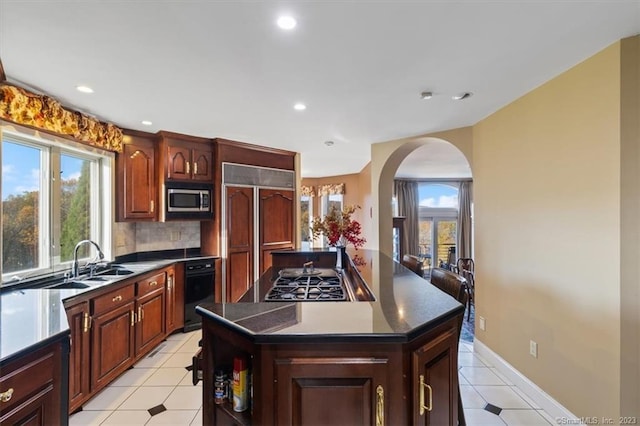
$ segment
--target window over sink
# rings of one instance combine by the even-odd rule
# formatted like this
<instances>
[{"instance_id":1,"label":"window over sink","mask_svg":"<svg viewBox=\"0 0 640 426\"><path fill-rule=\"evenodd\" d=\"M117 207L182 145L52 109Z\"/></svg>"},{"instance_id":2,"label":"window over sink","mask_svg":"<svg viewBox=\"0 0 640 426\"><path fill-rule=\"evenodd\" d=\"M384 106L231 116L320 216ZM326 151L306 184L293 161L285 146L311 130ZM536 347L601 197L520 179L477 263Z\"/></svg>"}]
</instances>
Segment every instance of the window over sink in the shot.
<instances>
[{"instance_id":1,"label":"window over sink","mask_svg":"<svg viewBox=\"0 0 640 426\"><path fill-rule=\"evenodd\" d=\"M76 243L85 239L96 241L104 251L107 258L111 257L112 189L112 172L113 154L52 136L15 126L3 125L0 129L1 140L2 176L1 198L2 202L2 282L5 284L33 276L59 271L70 268ZM80 247L79 258L89 260L95 255L90 245Z\"/></svg>"}]
</instances>

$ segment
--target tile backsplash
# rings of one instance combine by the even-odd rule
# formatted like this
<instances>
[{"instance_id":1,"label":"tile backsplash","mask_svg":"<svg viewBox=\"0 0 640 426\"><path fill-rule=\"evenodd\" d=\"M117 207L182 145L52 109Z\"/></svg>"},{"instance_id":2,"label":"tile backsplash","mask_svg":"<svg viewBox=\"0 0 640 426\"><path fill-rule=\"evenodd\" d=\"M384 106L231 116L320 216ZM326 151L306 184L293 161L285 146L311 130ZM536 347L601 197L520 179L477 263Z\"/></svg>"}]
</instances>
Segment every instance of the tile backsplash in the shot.
<instances>
[{"instance_id":1,"label":"tile backsplash","mask_svg":"<svg viewBox=\"0 0 640 426\"><path fill-rule=\"evenodd\" d=\"M115 256L119 256L136 252L140 252L186 248L195 248L200 247L200 223L196 221L185 221L181 222L137 222L133 223L127 222L117 222L114 227L115 231Z\"/></svg>"}]
</instances>

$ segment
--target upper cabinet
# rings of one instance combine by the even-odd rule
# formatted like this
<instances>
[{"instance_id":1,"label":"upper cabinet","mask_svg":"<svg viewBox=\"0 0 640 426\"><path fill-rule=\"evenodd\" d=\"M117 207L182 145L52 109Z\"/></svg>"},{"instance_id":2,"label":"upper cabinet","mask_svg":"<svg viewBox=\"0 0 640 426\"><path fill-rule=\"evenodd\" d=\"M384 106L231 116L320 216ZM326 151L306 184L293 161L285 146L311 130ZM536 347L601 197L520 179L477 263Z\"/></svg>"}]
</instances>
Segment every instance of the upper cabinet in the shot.
<instances>
[{"instance_id":1,"label":"upper cabinet","mask_svg":"<svg viewBox=\"0 0 640 426\"><path fill-rule=\"evenodd\" d=\"M159 132L161 144L161 158L164 165L164 178L169 180L213 182L213 151L210 139L199 138L171 133L162 131L164 132Z\"/></svg>"},{"instance_id":2,"label":"upper cabinet","mask_svg":"<svg viewBox=\"0 0 640 426\"><path fill-rule=\"evenodd\" d=\"M118 154L116 159L117 215L117 221L157 221L157 204L158 190L156 182L156 159L155 136L147 133L134 131L125 131L123 152Z\"/></svg>"}]
</instances>

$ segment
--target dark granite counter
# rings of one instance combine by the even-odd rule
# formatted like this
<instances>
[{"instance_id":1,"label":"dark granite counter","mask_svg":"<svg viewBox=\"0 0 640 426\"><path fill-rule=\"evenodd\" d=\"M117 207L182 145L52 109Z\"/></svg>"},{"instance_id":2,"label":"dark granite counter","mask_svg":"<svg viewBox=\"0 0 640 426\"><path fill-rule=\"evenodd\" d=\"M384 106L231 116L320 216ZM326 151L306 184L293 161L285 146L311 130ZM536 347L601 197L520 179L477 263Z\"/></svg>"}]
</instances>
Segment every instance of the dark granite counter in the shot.
<instances>
[{"instance_id":1,"label":"dark granite counter","mask_svg":"<svg viewBox=\"0 0 640 426\"><path fill-rule=\"evenodd\" d=\"M242 299L252 302L204 304L195 309L200 315L241 333L257 343L278 343L311 341L321 338L325 341L346 342L351 341L400 342L409 341L430 329L464 312L464 306L448 295L385 255L375 251L359 250L358 254L367 261L367 265L360 268L361 275L367 283L376 300L369 302L262 302L265 292L270 288L277 273L269 268Z\"/></svg>"},{"instance_id":2,"label":"dark granite counter","mask_svg":"<svg viewBox=\"0 0 640 426\"><path fill-rule=\"evenodd\" d=\"M73 298L104 287L114 284L123 279L129 279L146 273L151 270L161 268L181 260L194 260L204 258L209 258L213 256L202 256L197 249L162 252L135 253L117 258L117 263L127 266L135 266L135 273L128 275L124 275L119 279L111 281L97 282L90 287L81 289L60 289L24 288L29 286L29 282L5 287L0 295L0 363L5 363L64 335L68 335L70 331L64 306L64 302L72 302Z\"/></svg>"}]
</instances>

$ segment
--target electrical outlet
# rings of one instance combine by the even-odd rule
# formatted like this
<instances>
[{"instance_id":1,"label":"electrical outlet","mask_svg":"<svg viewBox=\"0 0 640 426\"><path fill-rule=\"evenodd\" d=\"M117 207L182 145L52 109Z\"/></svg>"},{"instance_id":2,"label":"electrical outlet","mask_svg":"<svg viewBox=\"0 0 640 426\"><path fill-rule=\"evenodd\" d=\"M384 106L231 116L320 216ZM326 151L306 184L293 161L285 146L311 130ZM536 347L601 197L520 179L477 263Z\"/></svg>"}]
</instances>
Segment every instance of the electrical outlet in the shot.
<instances>
[{"instance_id":1,"label":"electrical outlet","mask_svg":"<svg viewBox=\"0 0 640 426\"><path fill-rule=\"evenodd\" d=\"M538 346L536 342L532 340L530 340L530 355L537 359L538 356Z\"/></svg>"},{"instance_id":2,"label":"electrical outlet","mask_svg":"<svg viewBox=\"0 0 640 426\"><path fill-rule=\"evenodd\" d=\"M481 316L479 316L479 326L480 330L485 331L486 329L486 325L485 318Z\"/></svg>"}]
</instances>

